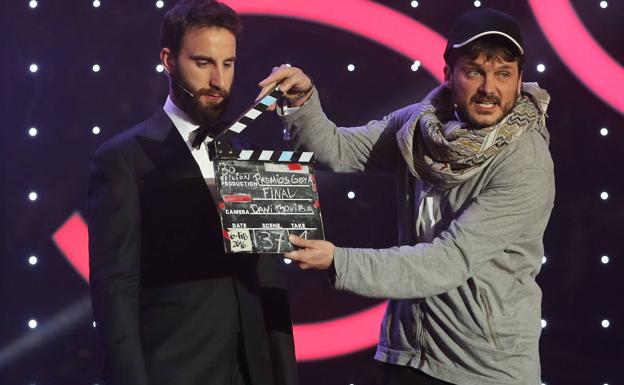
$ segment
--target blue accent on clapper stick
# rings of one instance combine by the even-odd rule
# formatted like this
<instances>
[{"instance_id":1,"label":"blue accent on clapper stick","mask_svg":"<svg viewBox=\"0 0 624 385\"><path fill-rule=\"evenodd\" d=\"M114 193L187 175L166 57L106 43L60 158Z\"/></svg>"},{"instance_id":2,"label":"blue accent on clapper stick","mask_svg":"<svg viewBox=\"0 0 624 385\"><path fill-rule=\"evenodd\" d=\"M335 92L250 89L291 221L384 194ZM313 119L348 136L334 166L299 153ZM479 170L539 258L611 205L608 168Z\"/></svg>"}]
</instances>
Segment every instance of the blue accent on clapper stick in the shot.
<instances>
[{"instance_id":1,"label":"blue accent on clapper stick","mask_svg":"<svg viewBox=\"0 0 624 385\"><path fill-rule=\"evenodd\" d=\"M293 154L293 152L289 151L283 151L279 159L279 161L289 161L291 158Z\"/></svg>"},{"instance_id":2,"label":"blue accent on clapper stick","mask_svg":"<svg viewBox=\"0 0 624 385\"><path fill-rule=\"evenodd\" d=\"M277 100L276 98L269 95L266 95L260 102L260 103L266 106L270 106L271 105Z\"/></svg>"}]
</instances>

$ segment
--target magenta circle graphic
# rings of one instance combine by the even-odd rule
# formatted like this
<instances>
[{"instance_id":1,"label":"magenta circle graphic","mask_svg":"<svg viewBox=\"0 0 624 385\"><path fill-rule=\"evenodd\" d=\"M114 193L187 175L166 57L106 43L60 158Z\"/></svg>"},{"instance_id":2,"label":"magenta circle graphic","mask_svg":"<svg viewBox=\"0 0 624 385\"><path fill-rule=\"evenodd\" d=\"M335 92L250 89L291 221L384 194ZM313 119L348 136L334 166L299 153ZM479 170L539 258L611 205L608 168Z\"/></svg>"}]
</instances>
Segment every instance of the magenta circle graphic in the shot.
<instances>
[{"instance_id":1,"label":"magenta circle graphic","mask_svg":"<svg viewBox=\"0 0 624 385\"><path fill-rule=\"evenodd\" d=\"M379 4L366 0L224 0L241 14L292 18L325 25L352 33L382 45L412 60L419 60L425 69L438 81L442 81L444 63L442 56L446 40L434 31L405 15ZM568 0L554 0L550 1L528 0L538 22L557 53L578 78L600 98L620 112L624 112L624 69L596 43L578 18ZM382 303L344 317L317 322L294 325L297 360L302 361L319 360L355 352L375 345L378 339L379 327L386 303ZM87 227L79 213L75 212L53 235L54 241L70 263L84 279L88 281L88 242Z\"/></svg>"},{"instance_id":2,"label":"magenta circle graphic","mask_svg":"<svg viewBox=\"0 0 624 385\"><path fill-rule=\"evenodd\" d=\"M405 15L370 1L346 0L335 1L325 0L308 1L292 0L285 2L281 0L231 0L226 2L241 14L274 16L298 19L318 23L345 30L378 43L412 60L419 60L424 68L438 81L442 81L444 64L442 56L445 45L445 39L435 32ZM355 352L375 345L378 339L379 328L386 302L344 317L319 322L299 324L293 326L297 360L302 361L320 360ZM80 214L76 212L53 234L53 239L71 264L84 279L88 281L88 239L87 228Z\"/></svg>"}]
</instances>

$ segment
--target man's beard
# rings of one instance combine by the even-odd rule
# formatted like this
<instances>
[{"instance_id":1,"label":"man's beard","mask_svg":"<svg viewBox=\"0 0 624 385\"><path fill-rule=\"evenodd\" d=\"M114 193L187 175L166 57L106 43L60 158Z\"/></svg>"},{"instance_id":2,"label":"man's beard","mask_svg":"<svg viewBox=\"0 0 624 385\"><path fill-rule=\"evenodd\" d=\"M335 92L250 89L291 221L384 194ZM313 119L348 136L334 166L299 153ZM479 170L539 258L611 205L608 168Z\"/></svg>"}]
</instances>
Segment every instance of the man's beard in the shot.
<instances>
[{"instance_id":1,"label":"man's beard","mask_svg":"<svg viewBox=\"0 0 624 385\"><path fill-rule=\"evenodd\" d=\"M174 80L181 84L188 92L186 92L180 85L172 84L174 94L179 107L185 112L194 123L203 126L211 125L221 118L229 103L230 98L230 94L227 90L215 87L195 89L187 84L184 78L179 73L173 73ZM201 103L200 98L204 95L217 95L223 98L221 102L215 104L212 103L205 105ZM192 98L188 91L192 94Z\"/></svg>"},{"instance_id":2,"label":"man's beard","mask_svg":"<svg viewBox=\"0 0 624 385\"><path fill-rule=\"evenodd\" d=\"M497 120L490 124L485 125L488 126L492 126L498 123L504 119L514 107L518 98L518 91L514 96L513 100L505 105L501 104L501 100L498 96L485 93L486 92L478 92L470 98L468 105L480 102L493 102L500 106L502 114ZM456 104L456 111L460 118L476 128L481 128L486 127L481 123L477 122L469 113L467 109L469 107Z\"/></svg>"}]
</instances>

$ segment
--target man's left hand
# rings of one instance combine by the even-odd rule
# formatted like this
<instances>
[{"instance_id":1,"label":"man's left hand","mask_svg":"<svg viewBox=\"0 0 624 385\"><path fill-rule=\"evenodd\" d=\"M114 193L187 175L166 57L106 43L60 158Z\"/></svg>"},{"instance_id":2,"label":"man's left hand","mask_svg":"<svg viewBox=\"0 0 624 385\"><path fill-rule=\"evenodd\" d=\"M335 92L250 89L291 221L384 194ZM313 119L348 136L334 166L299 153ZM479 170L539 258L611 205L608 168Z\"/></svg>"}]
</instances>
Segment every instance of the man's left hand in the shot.
<instances>
[{"instance_id":1,"label":"man's left hand","mask_svg":"<svg viewBox=\"0 0 624 385\"><path fill-rule=\"evenodd\" d=\"M298 262L299 268L304 270L309 269L319 269L324 270L329 268L333 260L335 246L330 242L322 240L308 240L294 235L290 235L289 240L292 244L301 248L301 249L289 252L284 254L285 257Z\"/></svg>"}]
</instances>

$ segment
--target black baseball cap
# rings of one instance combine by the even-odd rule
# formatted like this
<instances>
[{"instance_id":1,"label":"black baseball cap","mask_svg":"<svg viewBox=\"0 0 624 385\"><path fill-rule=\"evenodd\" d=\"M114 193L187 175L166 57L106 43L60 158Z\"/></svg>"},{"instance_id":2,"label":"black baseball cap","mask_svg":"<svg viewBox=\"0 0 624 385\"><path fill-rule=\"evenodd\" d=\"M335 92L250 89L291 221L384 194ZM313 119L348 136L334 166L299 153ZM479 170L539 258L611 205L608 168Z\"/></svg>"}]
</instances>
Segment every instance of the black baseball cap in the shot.
<instances>
[{"instance_id":1,"label":"black baseball cap","mask_svg":"<svg viewBox=\"0 0 624 385\"><path fill-rule=\"evenodd\" d=\"M523 42L518 22L511 16L505 13L492 9L480 9L467 12L461 15L455 22L448 37L447 44L444 53L444 59L447 60L452 49L460 48L486 35L498 35L507 38L518 50L520 55L524 55Z\"/></svg>"}]
</instances>

